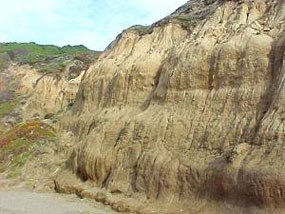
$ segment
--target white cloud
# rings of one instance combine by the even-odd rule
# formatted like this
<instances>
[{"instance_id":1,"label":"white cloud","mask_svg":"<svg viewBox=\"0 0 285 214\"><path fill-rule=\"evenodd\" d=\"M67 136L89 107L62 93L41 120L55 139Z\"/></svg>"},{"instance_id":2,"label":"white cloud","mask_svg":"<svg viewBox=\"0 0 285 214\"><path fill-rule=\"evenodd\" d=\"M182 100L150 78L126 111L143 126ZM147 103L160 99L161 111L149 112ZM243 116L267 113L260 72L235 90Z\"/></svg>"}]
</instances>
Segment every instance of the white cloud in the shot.
<instances>
[{"instance_id":1,"label":"white cloud","mask_svg":"<svg viewBox=\"0 0 285 214\"><path fill-rule=\"evenodd\" d=\"M187 0L127 0L123 1L109 0L47 0L43 1L37 0L0 0L0 40L10 41L27 42L32 41L47 44L47 43L64 45L69 44L83 44L93 49L103 49L117 36L123 29L135 24L150 24L167 15L172 12L181 5L187 2Z\"/></svg>"}]
</instances>

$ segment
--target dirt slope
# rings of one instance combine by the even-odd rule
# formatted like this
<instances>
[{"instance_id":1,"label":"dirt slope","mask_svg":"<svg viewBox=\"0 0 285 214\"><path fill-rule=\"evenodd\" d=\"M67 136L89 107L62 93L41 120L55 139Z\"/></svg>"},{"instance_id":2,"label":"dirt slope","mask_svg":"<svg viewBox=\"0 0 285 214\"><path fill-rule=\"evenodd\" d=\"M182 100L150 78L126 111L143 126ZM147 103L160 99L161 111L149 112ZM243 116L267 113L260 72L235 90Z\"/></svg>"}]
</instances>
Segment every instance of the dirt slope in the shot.
<instances>
[{"instance_id":1,"label":"dirt slope","mask_svg":"<svg viewBox=\"0 0 285 214\"><path fill-rule=\"evenodd\" d=\"M80 86L74 105L61 122L61 131L73 134L74 151L69 160L68 169L84 181L88 180L95 186L112 193L127 197L143 198L148 201L186 208L192 206L191 201L208 200L219 202L226 202L237 207L257 206L261 208L285 208L285 197L284 102L285 0L201 1L193 0L183 6L170 16L156 23L146 31L139 28L132 28L123 32L110 47L86 73ZM83 190L61 176L57 183L59 191L70 191L71 187L78 192Z\"/></svg>"}]
</instances>

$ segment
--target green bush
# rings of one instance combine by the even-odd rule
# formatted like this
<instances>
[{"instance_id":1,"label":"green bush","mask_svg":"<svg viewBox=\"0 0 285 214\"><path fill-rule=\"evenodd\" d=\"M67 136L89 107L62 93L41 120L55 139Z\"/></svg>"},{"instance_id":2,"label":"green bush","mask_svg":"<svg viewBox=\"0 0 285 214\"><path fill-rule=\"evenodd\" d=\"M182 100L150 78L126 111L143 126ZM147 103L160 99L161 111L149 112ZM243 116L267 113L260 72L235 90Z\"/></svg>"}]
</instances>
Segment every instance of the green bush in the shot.
<instances>
[{"instance_id":1,"label":"green bush","mask_svg":"<svg viewBox=\"0 0 285 214\"><path fill-rule=\"evenodd\" d=\"M151 26L141 25L135 25L131 27L130 26L129 30L133 30L138 32L140 36L152 33L152 28Z\"/></svg>"},{"instance_id":2,"label":"green bush","mask_svg":"<svg viewBox=\"0 0 285 214\"><path fill-rule=\"evenodd\" d=\"M19 168L25 164L29 159L34 156L38 153L40 148L44 146L49 146L55 145L56 141L56 136L55 132L53 128L47 124L39 121L30 121L25 123L19 124L0 134L0 172L6 171L8 169L11 177L16 177L20 172Z\"/></svg>"},{"instance_id":3,"label":"green bush","mask_svg":"<svg viewBox=\"0 0 285 214\"><path fill-rule=\"evenodd\" d=\"M7 68L10 62L10 58L8 54L8 53L5 52L1 53L0 51L0 73L2 69L3 70Z\"/></svg>"},{"instance_id":4,"label":"green bush","mask_svg":"<svg viewBox=\"0 0 285 214\"><path fill-rule=\"evenodd\" d=\"M63 62L59 62L57 63L53 63L44 65L39 68L38 71L45 73L60 72L65 68L65 64Z\"/></svg>"},{"instance_id":5,"label":"green bush","mask_svg":"<svg viewBox=\"0 0 285 214\"><path fill-rule=\"evenodd\" d=\"M12 101L3 102L5 103L0 103L0 118L8 114L13 111L16 106L17 106L18 102L15 100L10 100Z\"/></svg>"},{"instance_id":6,"label":"green bush","mask_svg":"<svg viewBox=\"0 0 285 214\"><path fill-rule=\"evenodd\" d=\"M199 19L196 17L192 17L194 16L183 14L185 15L180 15L176 17L175 18L176 21L184 28L188 30L190 30L196 27L199 22Z\"/></svg>"}]
</instances>

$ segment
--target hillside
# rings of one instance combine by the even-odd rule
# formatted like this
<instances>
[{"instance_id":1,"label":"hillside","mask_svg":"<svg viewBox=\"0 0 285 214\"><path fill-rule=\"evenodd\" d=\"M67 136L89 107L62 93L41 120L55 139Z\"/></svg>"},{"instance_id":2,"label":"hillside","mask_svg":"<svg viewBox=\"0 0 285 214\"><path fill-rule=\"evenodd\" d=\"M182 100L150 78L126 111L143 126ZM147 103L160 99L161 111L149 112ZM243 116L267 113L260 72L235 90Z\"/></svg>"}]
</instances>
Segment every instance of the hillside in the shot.
<instances>
[{"instance_id":1,"label":"hillside","mask_svg":"<svg viewBox=\"0 0 285 214\"><path fill-rule=\"evenodd\" d=\"M58 147L59 138L55 129L59 114L72 105L82 77L92 62L97 59L100 52L90 50L83 46L71 46L59 47L48 45L40 45L33 43L8 43L4 44L0 44L0 128L0 173L5 172L8 177L13 178L24 176L24 165L31 160L35 161L38 167L42 167L40 163L42 158L45 160L55 160L54 154ZM52 169L57 167L55 161L49 161ZM47 169L47 182L51 181L49 175L51 169ZM41 169L41 176L43 176L43 170ZM43 160L41 164L47 164Z\"/></svg>"},{"instance_id":2,"label":"hillside","mask_svg":"<svg viewBox=\"0 0 285 214\"><path fill-rule=\"evenodd\" d=\"M39 72L41 61L22 65L20 60L3 71L10 77L12 73L11 85L21 85L17 91L20 95L28 92L29 96L19 112L25 123L31 118L38 122L16 125L0 137L0 145L6 145L7 138L15 145L19 145L13 138L19 132L25 134L22 139L38 143L38 131L52 143L38 146L35 155L22 166L22 179L32 179L38 186L54 185L57 192L74 193L83 198L90 198L110 206L117 211L131 213L183 213L240 214L285 213L285 150L284 146L285 136L284 82L285 42L285 0L191 0L168 16L150 26L137 25L123 31L96 60L74 73L71 65L59 72ZM6 49L3 58L11 57ZM46 63L50 59L45 55L41 55ZM35 130L29 135L31 126ZM56 131L58 138L53 138Z\"/></svg>"},{"instance_id":3,"label":"hillside","mask_svg":"<svg viewBox=\"0 0 285 214\"><path fill-rule=\"evenodd\" d=\"M0 68L6 68L9 60L11 60L20 64L27 64L31 65L37 69L42 72L53 72L62 70L67 62L75 59L84 60L85 63L90 63L96 59L100 53L99 51L94 51L90 50L83 45L75 46L70 46L59 47L52 45L41 45L34 43L7 43L3 44L0 44Z\"/></svg>"},{"instance_id":4,"label":"hillside","mask_svg":"<svg viewBox=\"0 0 285 214\"><path fill-rule=\"evenodd\" d=\"M196 213L200 210L204 213L245 213L259 213L263 212L268 213L270 208L284 208L285 204L284 134L283 77L285 13L285 1L268 1L264 0L246 1L221 0L203 1L193 0L184 5L171 15L149 27L135 26L122 32L90 68L83 79L73 106L60 123L60 130L72 133L74 149L68 163L67 171L63 173L57 181L57 190L63 192L75 192L83 197L91 197L113 206L116 210L137 211L144 213L155 212L156 208L163 213ZM72 174L82 180L70 181Z\"/></svg>"}]
</instances>

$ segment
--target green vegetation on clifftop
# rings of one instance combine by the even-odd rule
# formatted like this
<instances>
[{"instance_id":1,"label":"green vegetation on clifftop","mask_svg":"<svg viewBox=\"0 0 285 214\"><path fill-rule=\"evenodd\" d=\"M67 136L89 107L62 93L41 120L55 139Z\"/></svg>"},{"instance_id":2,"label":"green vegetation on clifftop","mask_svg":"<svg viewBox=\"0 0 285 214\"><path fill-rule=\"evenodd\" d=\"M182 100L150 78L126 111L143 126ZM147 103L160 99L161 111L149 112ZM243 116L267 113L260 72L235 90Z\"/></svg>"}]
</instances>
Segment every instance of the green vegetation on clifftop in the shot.
<instances>
[{"instance_id":1,"label":"green vegetation on clifftop","mask_svg":"<svg viewBox=\"0 0 285 214\"><path fill-rule=\"evenodd\" d=\"M79 58L80 59L85 59L89 64L96 59L101 52L91 50L82 45L74 46L69 46L59 47L52 45L41 45L34 43L2 43L0 46L0 56L4 56L0 58L0 66L7 64L7 60L11 60L20 64L28 64L36 68L40 71L45 72L61 71L65 66L65 62Z\"/></svg>"}]
</instances>

